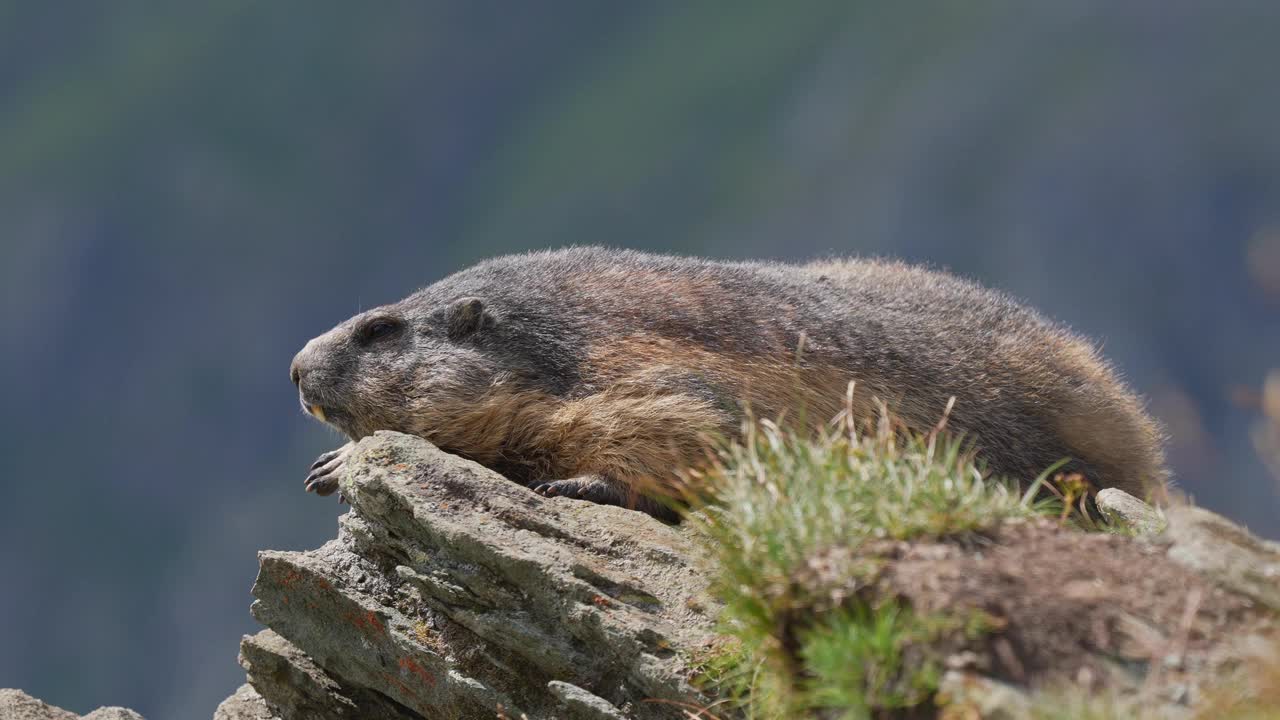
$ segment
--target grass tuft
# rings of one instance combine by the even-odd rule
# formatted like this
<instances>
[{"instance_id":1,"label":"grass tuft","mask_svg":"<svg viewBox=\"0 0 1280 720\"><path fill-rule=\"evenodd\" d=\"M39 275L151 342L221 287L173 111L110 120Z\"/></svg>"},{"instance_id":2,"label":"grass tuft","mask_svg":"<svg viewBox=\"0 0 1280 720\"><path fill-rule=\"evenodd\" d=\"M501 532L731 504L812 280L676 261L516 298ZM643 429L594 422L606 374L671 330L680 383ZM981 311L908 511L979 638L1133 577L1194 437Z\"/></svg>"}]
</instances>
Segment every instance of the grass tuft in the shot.
<instances>
[{"instance_id":1,"label":"grass tuft","mask_svg":"<svg viewBox=\"0 0 1280 720\"><path fill-rule=\"evenodd\" d=\"M713 499L692 518L706 536L720 571L714 589L724 603L723 632L734 640L703 662L703 676L749 719L814 715L854 719L929 702L941 674L940 659L929 650L943 636L983 632L982 618L920 616L892 598L876 598L873 587L881 566L868 544L925 538L975 539L1007 521L1040 516L1066 516L1071 499L1045 498L1040 491L1052 469L1024 493L1015 483L986 478L969 447L937 430L927 435L913 435L895 427L886 414L865 433L845 416L818 432L798 434L767 420L750 423L741 442L722 448L698 485L711 488Z\"/></svg>"}]
</instances>

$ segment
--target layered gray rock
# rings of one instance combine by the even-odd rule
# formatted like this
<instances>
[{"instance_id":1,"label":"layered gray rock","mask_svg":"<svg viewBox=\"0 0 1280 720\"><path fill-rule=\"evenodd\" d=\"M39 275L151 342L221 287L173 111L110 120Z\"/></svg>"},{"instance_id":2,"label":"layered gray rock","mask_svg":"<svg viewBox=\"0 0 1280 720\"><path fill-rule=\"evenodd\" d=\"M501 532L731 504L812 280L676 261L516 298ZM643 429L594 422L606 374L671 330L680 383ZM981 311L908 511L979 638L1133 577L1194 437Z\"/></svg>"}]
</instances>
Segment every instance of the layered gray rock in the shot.
<instances>
[{"instance_id":1,"label":"layered gray rock","mask_svg":"<svg viewBox=\"0 0 1280 720\"><path fill-rule=\"evenodd\" d=\"M262 552L252 613L271 630L244 640L240 657L251 684L270 711L280 718L419 717L681 717L679 706L706 702L689 683L687 653L710 643L714 611L706 592L708 574L684 530L635 512L562 498L544 499L476 464L445 453L416 437L380 432L356 445L341 486L353 509L341 519L338 539L310 552Z\"/></svg>"},{"instance_id":2,"label":"layered gray rock","mask_svg":"<svg viewBox=\"0 0 1280 720\"><path fill-rule=\"evenodd\" d=\"M1096 501L1099 510L1113 527L1129 530L1138 535L1151 535L1161 532L1166 526L1166 521L1162 514L1153 507L1118 488L1107 488L1097 492Z\"/></svg>"},{"instance_id":3,"label":"layered gray rock","mask_svg":"<svg viewBox=\"0 0 1280 720\"><path fill-rule=\"evenodd\" d=\"M213 720L275 720L277 717L268 707L264 699L258 693L253 686L246 682L218 706L213 716Z\"/></svg>"},{"instance_id":4,"label":"layered gray rock","mask_svg":"<svg viewBox=\"0 0 1280 720\"><path fill-rule=\"evenodd\" d=\"M1164 540L1170 545L1168 555L1170 559L1238 593L1245 595L1275 611L1280 611L1280 544L1260 539L1223 517L1199 507L1182 505L1167 512L1168 526Z\"/></svg>"},{"instance_id":5,"label":"layered gray rock","mask_svg":"<svg viewBox=\"0 0 1280 720\"><path fill-rule=\"evenodd\" d=\"M0 720L143 720L142 716L134 711L120 707L102 707L82 717L72 712L55 707L15 689L0 689Z\"/></svg>"}]
</instances>

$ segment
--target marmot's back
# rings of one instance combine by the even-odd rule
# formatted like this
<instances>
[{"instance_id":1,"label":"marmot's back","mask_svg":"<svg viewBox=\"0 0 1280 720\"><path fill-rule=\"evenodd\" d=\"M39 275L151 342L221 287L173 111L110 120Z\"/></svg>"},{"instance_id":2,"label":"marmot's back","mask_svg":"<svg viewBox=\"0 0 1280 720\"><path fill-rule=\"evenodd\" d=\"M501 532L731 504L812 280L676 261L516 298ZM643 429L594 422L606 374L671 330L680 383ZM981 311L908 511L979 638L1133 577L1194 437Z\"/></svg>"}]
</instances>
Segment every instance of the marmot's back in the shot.
<instances>
[{"instance_id":1,"label":"marmot's back","mask_svg":"<svg viewBox=\"0 0 1280 720\"><path fill-rule=\"evenodd\" d=\"M386 428L414 432L546 491L621 502L637 487L670 479L673 468L701 460L703 434L737 432L744 402L762 417L787 413L829 418L841 408L847 383L857 382L856 408L871 417L877 397L917 430L933 427L954 395L951 427L970 436L993 471L1025 482L1064 457L1099 486L1119 486L1142 497L1165 482L1160 430L1089 344L1001 294L954 277L892 262L836 261L800 265L716 262L591 247L497 258L451 276L397 303L353 318L324 337L332 355L367 316L392 315L417 328L423 340L370 372L402 396L423 399L387 409L393 394L337 404L362 407L347 434ZM343 356L329 367L373 364ZM372 395L368 376L352 386Z\"/></svg>"}]
</instances>

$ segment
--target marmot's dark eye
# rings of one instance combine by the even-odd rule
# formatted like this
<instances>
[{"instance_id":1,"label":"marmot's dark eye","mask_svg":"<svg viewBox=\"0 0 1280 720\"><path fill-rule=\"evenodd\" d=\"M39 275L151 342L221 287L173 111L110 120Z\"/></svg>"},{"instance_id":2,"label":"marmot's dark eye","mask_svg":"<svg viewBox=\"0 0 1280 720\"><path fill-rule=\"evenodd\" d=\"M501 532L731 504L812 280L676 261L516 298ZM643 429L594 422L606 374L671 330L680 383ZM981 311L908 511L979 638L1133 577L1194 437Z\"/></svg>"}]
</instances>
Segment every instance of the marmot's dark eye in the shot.
<instances>
[{"instance_id":1,"label":"marmot's dark eye","mask_svg":"<svg viewBox=\"0 0 1280 720\"><path fill-rule=\"evenodd\" d=\"M363 327L360 336L361 342L366 344L393 335L399 328L399 323L390 319L378 319L370 322Z\"/></svg>"}]
</instances>

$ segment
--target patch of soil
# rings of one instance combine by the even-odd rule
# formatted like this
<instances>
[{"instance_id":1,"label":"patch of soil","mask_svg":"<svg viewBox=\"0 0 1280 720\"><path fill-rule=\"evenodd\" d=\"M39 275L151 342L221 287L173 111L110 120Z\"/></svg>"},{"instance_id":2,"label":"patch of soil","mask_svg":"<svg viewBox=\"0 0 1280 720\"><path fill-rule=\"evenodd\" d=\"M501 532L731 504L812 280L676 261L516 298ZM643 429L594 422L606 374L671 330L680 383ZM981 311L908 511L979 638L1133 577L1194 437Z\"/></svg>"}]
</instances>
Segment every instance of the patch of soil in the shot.
<instances>
[{"instance_id":1,"label":"patch of soil","mask_svg":"<svg viewBox=\"0 0 1280 720\"><path fill-rule=\"evenodd\" d=\"M1018 685L1036 687L1071 682L1093 689L1166 686L1180 683L1223 661L1223 646L1271 623L1271 614L1246 598L1227 592L1165 558L1165 548L1155 542L1099 533L1086 533L1047 520L1008 524L987 538L962 542L887 542L865 549L884 562L874 582L876 595L900 599L921 614L989 616L990 631L964 642L964 654L952 653L951 663Z\"/></svg>"}]
</instances>

